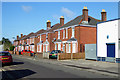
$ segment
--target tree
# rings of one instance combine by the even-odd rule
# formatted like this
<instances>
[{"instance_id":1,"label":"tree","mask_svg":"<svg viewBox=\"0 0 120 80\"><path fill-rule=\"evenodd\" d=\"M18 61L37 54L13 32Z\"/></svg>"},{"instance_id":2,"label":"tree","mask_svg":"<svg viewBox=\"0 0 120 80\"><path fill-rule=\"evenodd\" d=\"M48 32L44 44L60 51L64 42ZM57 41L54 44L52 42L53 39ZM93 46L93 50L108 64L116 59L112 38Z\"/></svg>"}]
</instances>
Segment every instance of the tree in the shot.
<instances>
[{"instance_id":1,"label":"tree","mask_svg":"<svg viewBox=\"0 0 120 80\"><path fill-rule=\"evenodd\" d=\"M2 43L4 46L4 50L10 50L10 46L12 51L14 48L13 46L12 48L12 44L10 40L6 38L3 37L2 39Z\"/></svg>"}]
</instances>

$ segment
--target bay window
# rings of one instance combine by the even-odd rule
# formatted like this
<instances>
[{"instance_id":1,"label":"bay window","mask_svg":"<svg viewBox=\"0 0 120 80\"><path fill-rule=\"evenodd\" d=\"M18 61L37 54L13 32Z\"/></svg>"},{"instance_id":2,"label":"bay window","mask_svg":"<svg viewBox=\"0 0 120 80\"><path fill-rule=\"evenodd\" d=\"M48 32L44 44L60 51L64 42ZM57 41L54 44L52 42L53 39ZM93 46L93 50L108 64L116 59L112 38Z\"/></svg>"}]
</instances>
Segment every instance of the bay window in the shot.
<instances>
[{"instance_id":1,"label":"bay window","mask_svg":"<svg viewBox=\"0 0 120 80\"><path fill-rule=\"evenodd\" d=\"M69 53L71 53L71 44L69 42Z\"/></svg>"}]
</instances>

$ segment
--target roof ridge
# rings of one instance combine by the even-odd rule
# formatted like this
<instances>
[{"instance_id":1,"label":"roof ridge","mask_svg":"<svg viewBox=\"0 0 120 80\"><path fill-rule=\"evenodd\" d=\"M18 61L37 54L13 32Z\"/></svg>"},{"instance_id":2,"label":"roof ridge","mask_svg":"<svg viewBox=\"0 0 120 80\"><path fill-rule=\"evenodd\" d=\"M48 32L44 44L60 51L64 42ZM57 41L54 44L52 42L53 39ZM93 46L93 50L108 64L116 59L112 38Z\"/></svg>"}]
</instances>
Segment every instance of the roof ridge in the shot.
<instances>
[{"instance_id":1,"label":"roof ridge","mask_svg":"<svg viewBox=\"0 0 120 80\"><path fill-rule=\"evenodd\" d=\"M96 19L93 17L88 15L88 17L89 17L98 21L100 21L102 20Z\"/></svg>"}]
</instances>

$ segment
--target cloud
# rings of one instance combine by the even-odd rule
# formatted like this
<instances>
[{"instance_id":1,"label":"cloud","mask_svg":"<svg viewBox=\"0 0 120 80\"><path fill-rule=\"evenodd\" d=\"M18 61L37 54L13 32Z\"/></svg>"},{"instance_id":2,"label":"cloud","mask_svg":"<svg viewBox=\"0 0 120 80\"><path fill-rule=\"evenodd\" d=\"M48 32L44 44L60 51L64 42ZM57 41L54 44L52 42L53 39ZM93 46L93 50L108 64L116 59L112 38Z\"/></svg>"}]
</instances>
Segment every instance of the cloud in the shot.
<instances>
[{"instance_id":1,"label":"cloud","mask_svg":"<svg viewBox=\"0 0 120 80\"><path fill-rule=\"evenodd\" d=\"M74 17L75 13L67 8L62 7L61 11L65 16L66 14L66 17L70 18Z\"/></svg>"},{"instance_id":2,"label":"cloud","mask_svg":"<svg viewBox=\"0 0 120 80\"><path fill-rule=\"evenodd\" d=\"M32 7L30 6L22 6L22 9L26 12L30 12L32 9Z\"/></svg>"}]
</instances>

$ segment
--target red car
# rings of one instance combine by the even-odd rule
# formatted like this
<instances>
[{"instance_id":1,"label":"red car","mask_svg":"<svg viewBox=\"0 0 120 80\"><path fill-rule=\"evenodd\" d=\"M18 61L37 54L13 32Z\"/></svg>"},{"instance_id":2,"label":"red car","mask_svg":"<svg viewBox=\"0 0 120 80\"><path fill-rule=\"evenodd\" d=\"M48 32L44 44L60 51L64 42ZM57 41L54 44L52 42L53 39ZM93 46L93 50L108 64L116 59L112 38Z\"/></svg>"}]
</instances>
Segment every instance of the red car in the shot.
<instances>
[{"instance_id":1,"label":"red car","mask_svg":"<svg viewBox=\"0 0 120 80\"><path fill-rule=\"evenodd\" d=\"M21 54L23 55L24 52L29 53L35 53L33 51L27 50L22 50Z\"/></svg>"},{"instance_id":2,"label":"red car","mask_svg":"<svg viewBox=\"0 0 120 80\"><path fill-rule=\"evenodd\" d=\"M9 63L12 64L13 60L11 54L7 51L4 51L0 52L0 60L2 63L3 64Z\"/></svg>"}]
</instances>

